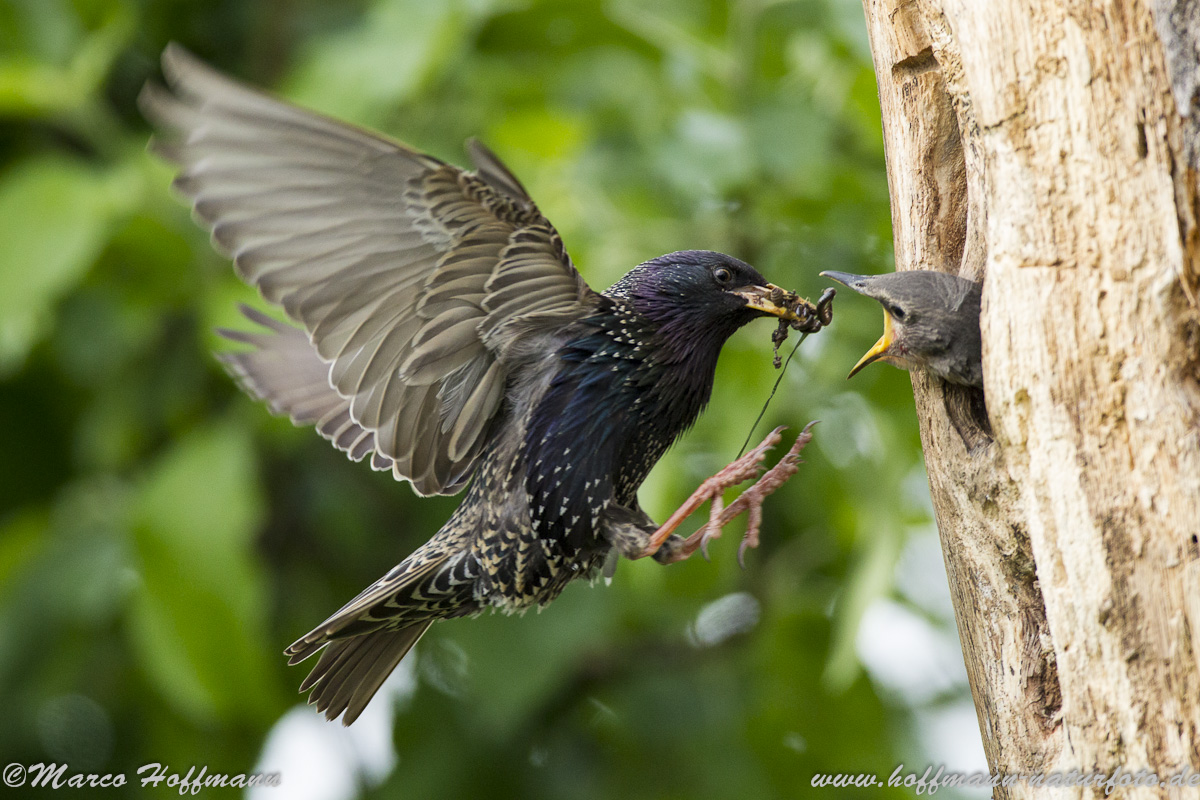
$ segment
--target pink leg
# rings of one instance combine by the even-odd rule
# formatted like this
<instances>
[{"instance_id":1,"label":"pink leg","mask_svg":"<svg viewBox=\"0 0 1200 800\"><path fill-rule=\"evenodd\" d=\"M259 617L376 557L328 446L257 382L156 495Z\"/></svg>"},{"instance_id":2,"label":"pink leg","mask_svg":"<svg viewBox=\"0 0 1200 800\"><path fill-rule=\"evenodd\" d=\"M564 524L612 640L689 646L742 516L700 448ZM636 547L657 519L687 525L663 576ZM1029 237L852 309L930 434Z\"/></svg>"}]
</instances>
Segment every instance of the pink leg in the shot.
<instances>
[{"instance_id":1,"label":"pink leg","mask_svg":"<svg viewBox=\"0 0 1200 800\"><path fill-rule=\"evenodd\" d=\"M747 530L738 553L739 564L743 563L745 549L758 546L764 500L797 472L801 449L812 439L811 422L805 427L789 451L755 483L747 489L728 507L724 507L723 491L759 475L768 450L780 441L783 427L776 428L758 446L705 481L671 517L652 535L642 556L653 555L682 522L708 500L712 501L709 521L686 540L670 561L685 560L699 548L707 559L707 542L720 536L724 525L745 511L748 515Z\"/></svg>"}]
</instances>

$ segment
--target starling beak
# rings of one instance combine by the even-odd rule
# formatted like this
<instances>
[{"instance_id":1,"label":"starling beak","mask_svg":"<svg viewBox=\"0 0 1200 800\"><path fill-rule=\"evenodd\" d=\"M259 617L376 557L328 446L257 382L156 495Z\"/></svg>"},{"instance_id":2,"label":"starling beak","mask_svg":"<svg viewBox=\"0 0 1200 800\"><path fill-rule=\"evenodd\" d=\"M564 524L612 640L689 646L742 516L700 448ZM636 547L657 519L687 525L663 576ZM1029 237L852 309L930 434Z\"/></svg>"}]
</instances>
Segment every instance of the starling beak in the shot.
<instances>
[{"instance_id":1,"label":"starling beak","mask_svg":"<svg viewBox=\"0 0 1200 800\"><path fill-rule=\"evenodd\" d=\"M804 320L797 312L794 305L785 302L784 298L792 294L773 284L768 283L764 286L752 286L732 292L746 299L747 307L784 320L788 322L800 323Z\"/></svg>"},{"instance_id":2,"label":"starling beak","mask_svg":"<svg viewBox=\"0 0 1200 800\"><path fill-rule=\"evenodd\" d=\"M891 314L884 308L883 322L884 330L879 339L855 365L846 378L851 378L865 366L875 361L886 357L894 341L894 329Z\"/></svg>"},{"instance_id":3,"label":"starling beak","mask_svg":"<svg viewBox=\"0 0 1200 800\"><path fill-rule=\"evenodd\" d=\"M650 555L664 564L687 557L737 512L748 513L754 546L763 497L793 474L807 431L778 466L690 540L658 527L639 507L636 491L665 450L694 422L710 398L718 355L729 335L756 318L771 316L804 330L820 329L832 313L768 283L753 267L727 255L708 251L675 252L638 265L604 293L593 292L576 270L555 230L514 175L480 142L467 144L475 170L468 172L392 140L289 105L230 80L172 44L162 56L167 88L148 83L138 101L158 131L151 147L180 170L174 184L243 280L289 317L287 323L244 308L253 330L221 332L250 348L219 356L243 389L295 423L310 425L355 461L366 460L425 495L467 492L456 512L430 540L284 652L293 664L321 653L301 689L327 718L353 722L394 668L434 621L498 608L510 612L547 604L574 578L595 576L612 552L632 558ZM756 475L767 448L780 439L778 433L706 484L707 498Z\"/></svg>"},{"instance_id":4,"label":"starling beak","mask_svg":"<svg viewBox=\"0 0 1200 800\"><path fill-rule=\"evenodd\" d=\"M982 285L956 276L933 271L907 271L875 276L864 276L827 270L821 274L879 302L884 312L884 331L880 338L852 369L849 378L869 364L880 359L903 369L922 368L951 383L982 388L982 353L979 321L980 317Z\"/></svg>"}]
</instances>

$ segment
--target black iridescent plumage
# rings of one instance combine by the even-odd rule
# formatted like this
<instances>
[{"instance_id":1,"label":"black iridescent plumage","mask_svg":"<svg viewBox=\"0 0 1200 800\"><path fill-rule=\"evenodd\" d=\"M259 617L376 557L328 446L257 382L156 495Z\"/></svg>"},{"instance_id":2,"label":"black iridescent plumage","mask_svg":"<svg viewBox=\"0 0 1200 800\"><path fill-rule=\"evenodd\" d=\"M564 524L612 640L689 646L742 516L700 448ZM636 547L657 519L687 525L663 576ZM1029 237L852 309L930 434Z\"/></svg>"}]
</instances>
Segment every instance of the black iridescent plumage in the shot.
<instances>
[{"instance_id":1,"label":"black iridescent plumage","mask_svg":"<svg viewBox=\"0 0 1200 800\"><path fill-rule=\"evenodd\" d=\"M463 503L441 530L386 575L286 651L292 664L322 652L302 688L328 717L352 723L397 663L435 620L497 608L510 612L549 602L575 577L594 575L612 552L639 558L658 526L638 507L636 491L657 460L708 403L720 347L737 328L764 314L794 319L794 310L775 303L782 292L737 258L702 250L673 253L639 265L603 295L591 291L577 273L553 228L509 171L480 144L470 146L477 172L465 172L394 142L282 103L230 81L173 46L163 57L170 91L151 85L142 95L143 110L162 132L155 148L181 168L176 183L221 247L232 255L238 273L301 327L289 325L246 310L259 331L223 333L253 348L222 357L245 390L300 424L310 424L357 461L366 457L423 493L452 493L469 484ZM678 555L681 540L673 535L654 556L665 562Z\"/></svg>"}]
</instances>

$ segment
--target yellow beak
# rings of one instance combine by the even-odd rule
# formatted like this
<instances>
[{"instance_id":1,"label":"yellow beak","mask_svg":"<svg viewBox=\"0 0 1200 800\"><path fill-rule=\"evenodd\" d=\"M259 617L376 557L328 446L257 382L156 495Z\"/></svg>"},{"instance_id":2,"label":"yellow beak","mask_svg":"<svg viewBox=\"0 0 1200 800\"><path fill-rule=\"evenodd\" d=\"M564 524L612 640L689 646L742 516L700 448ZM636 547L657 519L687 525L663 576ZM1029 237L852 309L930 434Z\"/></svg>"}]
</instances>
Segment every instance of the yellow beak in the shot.
<instances>
[{"instance_id":1,"label":"yellow beak","mask_svg":"<svg viewBox=\"0 0 1200 800\"><path fill-rule=\"evenodd\" d=\"M769 283L764 286L753 286L733 291L733 293L745 299L748 307L788 321L801 321L795 310L799 298L796 294Z\"/></svg>"},{"instance_id":2,"label":"yellow beak","mask_svg":"<svg viewBox=\"0 0 1200 800\"><path fill-rule=\"evenodd\" d=\"M877 360L888 355L888 351L893 341L893 327L891 318L885 308L883 312L884 318L884 332L878 340L857 363L848 374L847 379L851 378L863 368Z\"/></svg>"}]
</instances>

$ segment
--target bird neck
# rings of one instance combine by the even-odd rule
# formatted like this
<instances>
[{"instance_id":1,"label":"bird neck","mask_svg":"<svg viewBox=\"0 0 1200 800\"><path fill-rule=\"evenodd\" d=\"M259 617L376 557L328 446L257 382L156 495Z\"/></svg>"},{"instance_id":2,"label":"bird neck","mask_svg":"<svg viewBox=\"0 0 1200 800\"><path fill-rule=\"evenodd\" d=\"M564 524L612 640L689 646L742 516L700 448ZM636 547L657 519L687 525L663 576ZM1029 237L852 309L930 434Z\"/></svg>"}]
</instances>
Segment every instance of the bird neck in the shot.
<instances>
[{"instance_id":1,"label":"bird neck","mask_svg":"<svg viewBox=\"0 0 1200 800\"><path fill-rule=\"evenodd\" d=\"M697 325L695 317L655 304L640 304L633 299L615 303L611 310L597 319L598 326L611 345L601 347L601 352L611 350L623 355L625 383L637 388L638 403L664 422L663 434L672 440L694 422L710 398L720 349L736 327L728 330L719 325Z\"/></svg>"}]
</instances>

